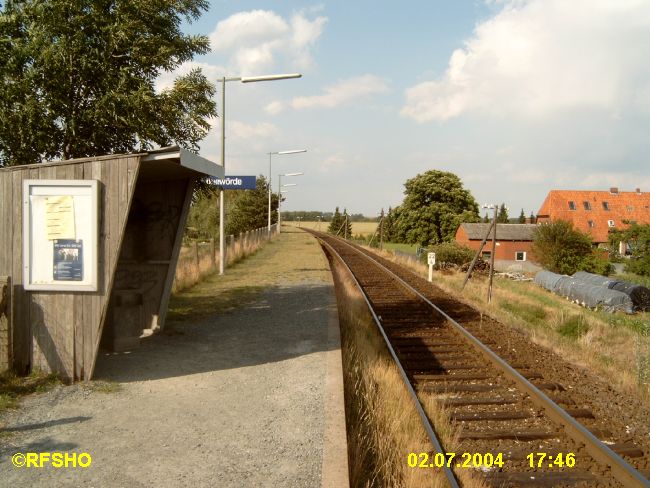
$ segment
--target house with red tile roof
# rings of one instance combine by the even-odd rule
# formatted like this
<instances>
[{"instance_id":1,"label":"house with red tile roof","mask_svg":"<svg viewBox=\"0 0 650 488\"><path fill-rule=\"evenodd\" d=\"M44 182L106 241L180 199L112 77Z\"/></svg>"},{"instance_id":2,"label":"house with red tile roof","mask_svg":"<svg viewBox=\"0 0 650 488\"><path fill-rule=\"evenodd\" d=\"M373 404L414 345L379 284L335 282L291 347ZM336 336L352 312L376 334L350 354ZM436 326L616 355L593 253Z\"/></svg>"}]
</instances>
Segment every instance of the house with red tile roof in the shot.
<instances>
[{"instance_id":1,"label":"house with red tile roof","mask_svg":"<svg viewBox=\"0 0 650 488\"><path fill-rule=\"evenodd\" d=\"M641 192L638 188L632 192L623 192L613 186L609 191L551 190L548 194L537 214L537 222L541 223L562 220L572 222L575 228L591 235L593 244L607 243L610 230L622 230L628 228L630 223L650 224L650 192Z\"/></svg>"}]
</instances>

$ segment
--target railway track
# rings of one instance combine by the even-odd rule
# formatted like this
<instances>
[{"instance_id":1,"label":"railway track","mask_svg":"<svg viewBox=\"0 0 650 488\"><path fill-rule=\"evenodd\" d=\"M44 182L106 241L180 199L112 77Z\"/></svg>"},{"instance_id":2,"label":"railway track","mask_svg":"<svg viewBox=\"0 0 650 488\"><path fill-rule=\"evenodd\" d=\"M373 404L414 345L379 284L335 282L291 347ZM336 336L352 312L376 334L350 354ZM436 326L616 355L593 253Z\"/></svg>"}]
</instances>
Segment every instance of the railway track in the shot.
<instances>
[{"instance_id":1,"label":"railway track","mask_svg":"<svg viewBox=\"0 0 650 488\"><path fill-rule=\"evenodd\" d=\"M434 449L430 455L418 456L412 461L439 465L435 452L445 452L439 441L418 397L424 394L432 395L448 410L450 420L460 431L458 442L452 447L459 457L449 462L446 456L442 469L452 486L460 486L456 476L463 465L471 467L488 485L498 487L553 486L599 486L650 487L646 472L639 472L636 468L648 469L647 454L631 442L616 442L617 436L607 431L606 424L598 421L592 410L583 404L577 406L562 384L546 380L543 373L536 371L534 358L520 357L498 337L494 337L478 323L460 323L434 303L427 295L428 283L410 272L363 249L331 235L310 231L320 240L324 248L346 266L362 291L377 325L415 402ZM445 309L462 321L463 313L453 306L452 297ZM461 453L480 454L480 462L475 458L467 464ZM605 443L599 439L615 439Z\"/></svg>"}]
</instances>

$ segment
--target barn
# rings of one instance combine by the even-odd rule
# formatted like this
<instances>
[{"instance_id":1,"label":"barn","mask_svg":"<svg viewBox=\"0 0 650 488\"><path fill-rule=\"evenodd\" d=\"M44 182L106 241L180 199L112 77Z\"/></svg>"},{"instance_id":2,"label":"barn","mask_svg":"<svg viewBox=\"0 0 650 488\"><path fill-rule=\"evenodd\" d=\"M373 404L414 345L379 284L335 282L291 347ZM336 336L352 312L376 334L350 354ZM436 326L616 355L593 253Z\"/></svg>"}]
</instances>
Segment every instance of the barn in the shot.
<instances>
[{"instance_id":1,"label":"barn","mask_svg":"<svg viewBox=\"0 0 650 488\"><path fill-rule=\"evenodd\" d=\"M534 263L534 257L532 251L533 234L537 224L504 224L498 223L497 228L495 259L495 268L501 270L533 271L539 269ZM477 252L491 224L487 223L462 223L457 230L455 237L456 242ZM482 258L490 261L492 249L492 232L482 251Z\"/></svg>"}]
</instances>

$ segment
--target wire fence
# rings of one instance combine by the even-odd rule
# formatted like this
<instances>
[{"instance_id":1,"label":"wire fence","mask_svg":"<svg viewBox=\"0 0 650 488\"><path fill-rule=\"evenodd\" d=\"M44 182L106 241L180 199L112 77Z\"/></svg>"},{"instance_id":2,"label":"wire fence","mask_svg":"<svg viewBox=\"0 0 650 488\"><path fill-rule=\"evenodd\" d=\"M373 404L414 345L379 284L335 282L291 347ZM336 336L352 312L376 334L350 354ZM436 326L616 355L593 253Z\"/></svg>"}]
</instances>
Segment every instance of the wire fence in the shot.
<instances>
[{"instance_id":1,"label":"wire fence","mask_svg":"<svg viewBox=\"0 0 650 488\"><path fill-rule=\"evenodd\" d=\"M218 243L213 239L207 241L193 241L182 247L179 256L172 292L177 292L192 286L200 281L206 276L216 271L219 267L220 260ZM266 242L277 235L277 224L273 224L269 237L268 226L235 235L226 236L225 254L226 258L225 267L230 266L255 251Z\"/></svg>"}]
</instances>

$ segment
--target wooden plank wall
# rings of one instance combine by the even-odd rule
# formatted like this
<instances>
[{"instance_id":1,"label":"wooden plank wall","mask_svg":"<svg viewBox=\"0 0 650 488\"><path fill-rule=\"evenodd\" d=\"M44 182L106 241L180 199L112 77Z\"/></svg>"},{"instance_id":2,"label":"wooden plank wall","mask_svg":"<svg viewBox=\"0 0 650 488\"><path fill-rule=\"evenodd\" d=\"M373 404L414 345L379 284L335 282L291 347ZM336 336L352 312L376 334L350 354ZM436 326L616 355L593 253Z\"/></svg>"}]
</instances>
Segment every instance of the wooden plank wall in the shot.
<instances>
[{"instance_id":1,"label":"wooden plank wall","mask_svg":"<svg viewBox=\"0 0 650 488\"><path fill-rule=\"evenodd\" d=\"M57 372L67 379L89 379L94 365L122 238L140 165L140 155L71 161L63 163L17 167L0 170L0 275L11 275L13 287L13 344L14 367L18 373L26 373L32 368ZM23 290L22 262L22 184L24 179L95 179L100 181L98 271L98 292L48 292Z\"/></svg>"}]
</instances>

